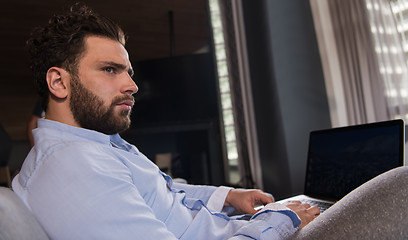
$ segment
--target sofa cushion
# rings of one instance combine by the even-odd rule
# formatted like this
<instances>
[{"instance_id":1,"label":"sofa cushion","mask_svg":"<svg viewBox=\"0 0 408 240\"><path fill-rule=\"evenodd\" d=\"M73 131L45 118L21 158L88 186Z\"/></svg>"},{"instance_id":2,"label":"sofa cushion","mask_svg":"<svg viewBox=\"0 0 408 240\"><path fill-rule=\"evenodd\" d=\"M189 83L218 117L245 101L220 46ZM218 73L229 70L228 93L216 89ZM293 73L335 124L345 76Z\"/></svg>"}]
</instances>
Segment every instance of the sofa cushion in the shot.
<instances>
[{"instance_id":1,"label":"sofa cushion","mask_svg":"<svg viewBox=\"0 0 408 240\"><path fill-rule=\"evenodd\" d=\"M11 189L3 187L0 187L0 239L5 240L12 240L19 239L23 240L27 239L34 240L38 240L49 239L43 229L39 223L15 193Z\"/></svg>"}]
</instances>

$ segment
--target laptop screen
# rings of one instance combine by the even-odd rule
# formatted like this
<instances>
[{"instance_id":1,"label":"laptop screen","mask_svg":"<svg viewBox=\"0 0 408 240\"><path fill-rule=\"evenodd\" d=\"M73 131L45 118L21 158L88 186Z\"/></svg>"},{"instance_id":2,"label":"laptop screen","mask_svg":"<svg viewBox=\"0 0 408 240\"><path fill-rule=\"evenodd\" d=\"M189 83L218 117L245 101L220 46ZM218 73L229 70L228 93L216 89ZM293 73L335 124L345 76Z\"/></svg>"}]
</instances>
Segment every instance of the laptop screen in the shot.
<instances>
[{"instance_id":1,"label":"laptop screen","mask_svg":"<svg viewBox=\"0 0 408 240\"><path fill-rule=\"evenodd\" d=\"M398 166L402 166L404 161L404 122L401 120L393 120L391 121L381 122L352 126L315 131L310 133L308 157L305 184L305 194L314 197L324 198L332 200L338 200L357 187L380 174Z\"/></svg>"}]
</instances>

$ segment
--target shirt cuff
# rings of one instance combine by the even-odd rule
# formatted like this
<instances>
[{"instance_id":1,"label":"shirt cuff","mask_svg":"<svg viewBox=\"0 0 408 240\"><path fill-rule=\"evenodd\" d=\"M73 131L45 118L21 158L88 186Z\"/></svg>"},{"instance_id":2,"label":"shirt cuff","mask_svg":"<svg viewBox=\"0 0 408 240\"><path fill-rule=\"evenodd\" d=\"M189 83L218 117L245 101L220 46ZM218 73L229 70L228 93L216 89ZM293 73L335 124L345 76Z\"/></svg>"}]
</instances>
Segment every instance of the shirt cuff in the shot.
<instances>
[{"instance_id":1,"label":"shirt cuff","mask_svg":"<svg viewBox=\"0 0 408 240\"><path fill-rule=\"evenodd\" d=\"M298 229L300 224L300 220L295 213L285 206L278 203L271 203L266 206L252 217L247 224L240 228L236 231L233 239L287 239L293 235Z\"/></svg>"},{"instance_id":2,"label":"shirt cuff","mask_svg":"<svg viewBox=\"0 0 408 240\"><path fill-rule=\"evenodd\" d=\"M297 214L290 209L283 205L279 203L271 203L269 204L268 204L264 207L258 212L254 215L253 214L252 219L254 219L258 217L260 215L264 213L271 212L278 212L287 216L291 219L294 228L298 228L301 224L301 221Z\"/></svg>"},{"instance_id":3,"label":"shirt cuff","mask_svg":"<svg viewBox=\"0 0 408 240\"><path fill-rule=\"evenodd\" d=\"M207 204L207 208L211 211L216 212L221 212L224 206L226 198L230 190L234 188L232 188L223 186L220 186L214 191L209 200Z\"/></svg>"}]
</instances>

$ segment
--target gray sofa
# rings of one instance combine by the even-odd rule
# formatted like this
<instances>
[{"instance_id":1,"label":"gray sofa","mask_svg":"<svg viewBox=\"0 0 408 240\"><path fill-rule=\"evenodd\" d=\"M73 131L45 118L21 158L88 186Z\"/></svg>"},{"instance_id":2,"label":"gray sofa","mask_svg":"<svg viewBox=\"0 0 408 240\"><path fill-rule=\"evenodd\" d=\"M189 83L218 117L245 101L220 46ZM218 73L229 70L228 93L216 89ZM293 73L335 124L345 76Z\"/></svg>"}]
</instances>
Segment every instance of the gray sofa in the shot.
<instances>
[{"instance_id":1,"label":"gray sofa","mask_svg":"<svg viewBox=\"0 0 408 240\"><path fill-rule=\"evenodd\" d=\"M363 240L388 239L393 240L404 239L408 239L408 167L399 167L380 175L359 187L347 195L342 199L293 236L292 240L306 240L323 239L327 240L338 239L345 239L349 240L354 239Z\"/></svg>"},{"instance_id":2,"label":"gray sofa","mask_svg":"<svg viewBox=\"0 0 408 240\"><path fill-rule=\"evenodd\" d=\"M0 187L0 240L44 240L49 239L47 235L41 226L31 213L15 193L11 189L3 187Z\"/></svg>"}]
</instances>

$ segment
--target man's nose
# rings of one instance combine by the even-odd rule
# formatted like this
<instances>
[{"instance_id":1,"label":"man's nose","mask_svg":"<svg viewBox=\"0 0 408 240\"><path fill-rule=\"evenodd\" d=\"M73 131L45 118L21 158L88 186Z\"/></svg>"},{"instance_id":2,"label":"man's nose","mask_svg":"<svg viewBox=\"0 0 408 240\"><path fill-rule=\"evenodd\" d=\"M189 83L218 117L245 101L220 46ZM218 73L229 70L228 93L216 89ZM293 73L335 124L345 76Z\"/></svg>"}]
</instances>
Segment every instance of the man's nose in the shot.
<instances>
[{"instance_id":1,"label":"man's nose","mask_svg":"<svg viewBox=\"0 0 408 240\"><path fill-rule=\"evenodd\" d=\"M122 92L124 92L131 95L136 93L138 91L138 87L132 78L128 73L125 73L125 77L124 75L125 80L124 80L126 84L124 86L122 90Z\"/></svg>"}]
</instances>

